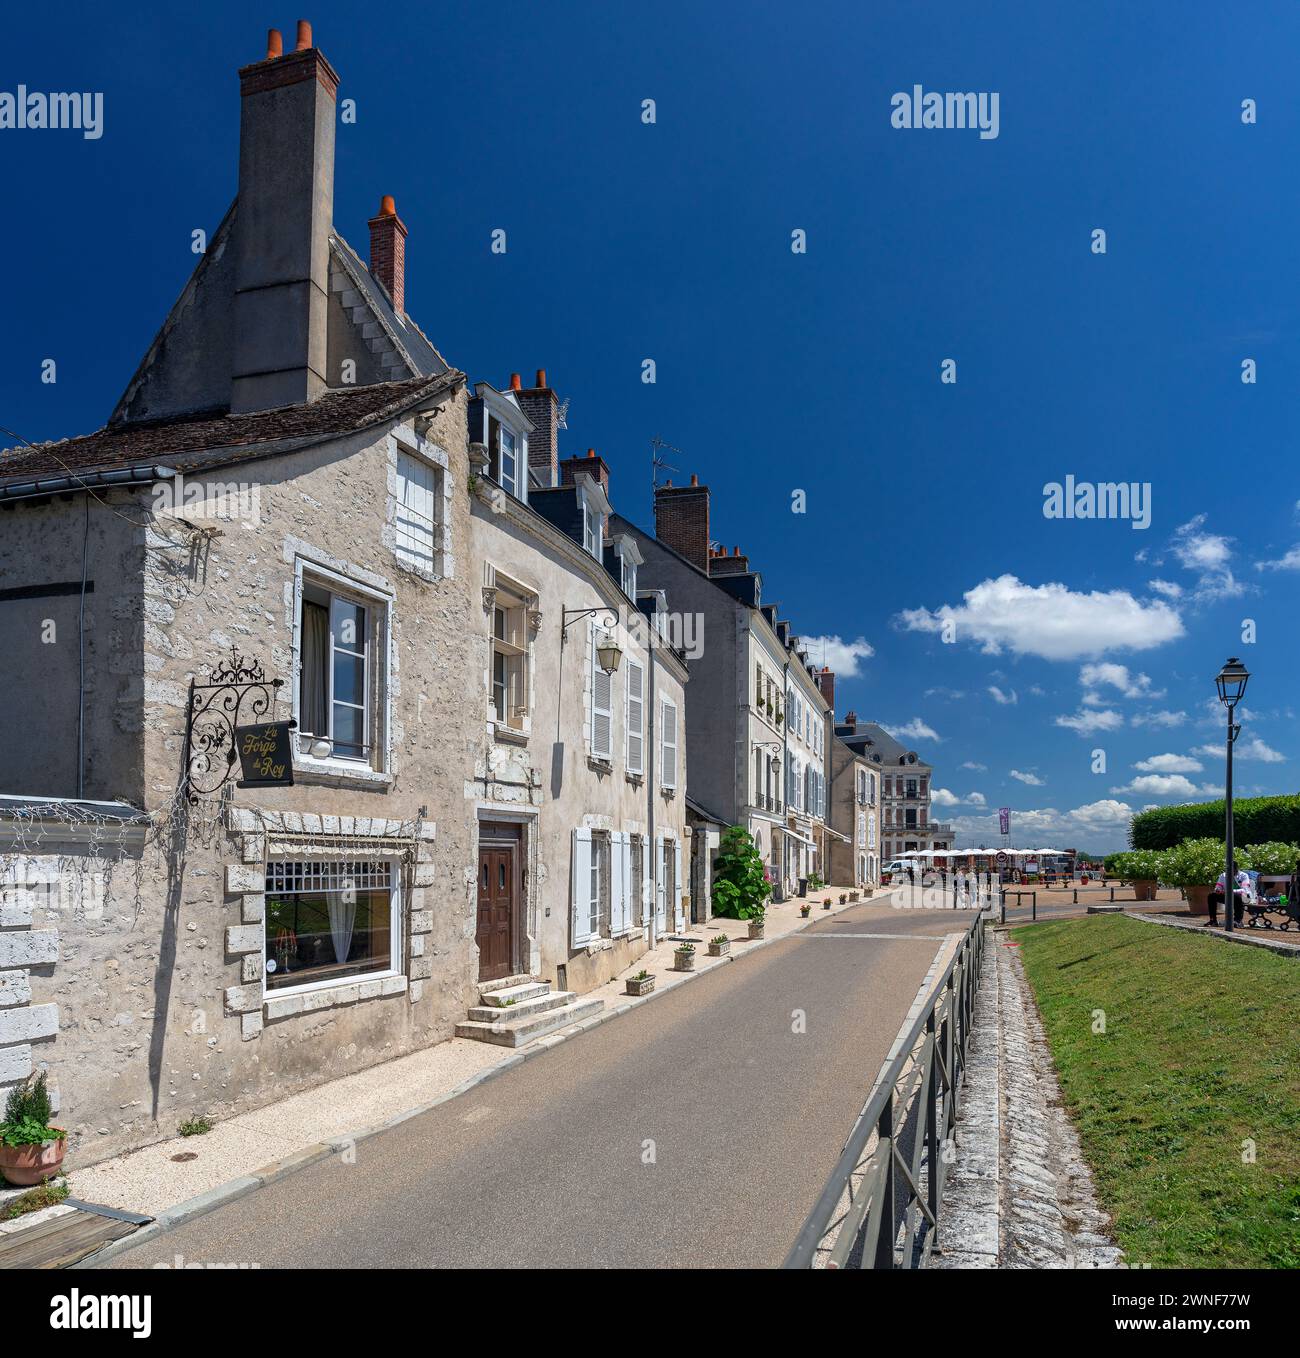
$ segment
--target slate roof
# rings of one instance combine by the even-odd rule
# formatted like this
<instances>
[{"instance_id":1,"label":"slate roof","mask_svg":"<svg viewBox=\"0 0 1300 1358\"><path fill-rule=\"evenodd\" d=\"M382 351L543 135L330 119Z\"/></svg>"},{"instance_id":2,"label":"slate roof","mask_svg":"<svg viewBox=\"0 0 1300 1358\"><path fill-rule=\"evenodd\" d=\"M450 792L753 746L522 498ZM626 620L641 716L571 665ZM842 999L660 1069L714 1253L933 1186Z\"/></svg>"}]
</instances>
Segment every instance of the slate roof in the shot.
<instances>
[{"instance_id":1,"label":"slate roof","mask_svg":"<svg viewBox=\"0 0 1300 1358\"><path fill-rule=\"evenodd\" d=\"M422 376L403 381L329 390L313 402L244 414L202 413L181 419L113 424L87 435L0 451L0 491L80 475L162 464L184 471L229 464L283 452L360 431L390 419L423 400L448 392L466 379L458 370L448 369L436 376Z\"/></svg>"},{"instance_id":2,"label":"slate roof","mask_svg":"<svg viewBox=\"0 0 1300 1358\"><path fill-rule=\"evenodd\" d=\"M871 722L857 722L856 731L851 731L847 725L837 724L835 731L837 737L856 752L864 747L881 753L883 763L896 763L912 751L898 741L878 724Z\"/></svg>"}]
</instances>

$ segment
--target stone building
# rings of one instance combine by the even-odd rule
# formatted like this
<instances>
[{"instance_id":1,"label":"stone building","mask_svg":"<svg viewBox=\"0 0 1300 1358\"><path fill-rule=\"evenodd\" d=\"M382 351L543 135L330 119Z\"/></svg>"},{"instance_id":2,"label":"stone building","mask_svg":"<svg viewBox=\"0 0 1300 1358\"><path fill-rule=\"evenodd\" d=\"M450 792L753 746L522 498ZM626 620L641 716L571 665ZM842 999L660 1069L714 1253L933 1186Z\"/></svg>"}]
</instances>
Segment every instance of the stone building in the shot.
<instances>
[{"instance_id":1,"label":"stone building","mask_svg":"<svg viewBox=\"0 0 1300 1358\"><path fill-rule=\"evenodd\" d=\"M710 538L710 492L693 475L688 485L656 488L654 535L615 515L613 531L634 541L643 560L638 572L642 590L664 590L678 620L698 619L699 655L691 654L692 679L686 695L688 721L693 737L689 776L693 823L716 837L720 825L741 825L752 835L780 897L795 892L799 880L824 869L823 844L825 817L825 705L807 659L789 625L762 597L762 578L739 548L715 550Z\"/></svg>"},{"instance_id":2,"label":"stone building","mask_svg":"<svg viewBox=\"0 0 1300 1358\"><path fill-rule=\"evenodd\" d=\"M932 767L876 723L859 722L855 711L846 713L844 722L835 726L836 737L881 773L881 858L885 863L906 851L951 848L954 829L949 825L931 819Z\"/></svg>"},{"instance_id":3,"label":"stone building","mask_svg":"<svg viewBox=\"0 0 1300 1358\"><path fill-rule=\"evenodd\" d=\"M293 53L273 33L266 58L242 69L238 194L103 430L0 454L0 682L21 698L0 714L0 887L0 1087L46 1066L80 1164L170 1134L184 1116L241 1111L445 1039L526 972L528 1012L562 1024L575 996L547 994L550 980L586 989L636 955L637 908L629 903L634 837L642 838L641 880L676 923L685 826L684 663L668 650L649 656L635 596L604 563L630 564L635 550L587 555L561 520L565 495L609 515L590 475L549 487L550 515L509 489L503 426L531 435L542 400L490 428L506 397L467 386L405 311L407 230L389 197L371 221L368 269L332 221L336 75L302 23ZM627 681L638 665L646 687L641 774L625 753ZM232 761L236 727L294 723L249 771ZM624 663L609 677L600 662L605 640L564 610L610 610Z\"/></svg>"},{"instance_id":4,"label":"stone building","mask_svg":"<svg viewBox=\"0 0 1300 1358\"><path fill-rule=\"evenodd\" d=\"M556 978L561 989L582 992L614 976L647 950L651 938L683 926L689 909L688 842L685 813L686 665L636 603L638 551L628 537L610 537L610 467L596 454L559 459L559 401L539 369L535 387L524 390L516 373L504 392L479 382L469 412L477 481L471 536L473 556L481 572L482 606L471 620L471 633L481 650L481 744L466 791L479 826L480 880L502 852L512 864L508 902L479 907L480 978L527 972ZM545 1023L560 1026L572 1016L548 1013ZM618 653L616 668L605 669L613 645Z\"/></svg>"}]
</instances>

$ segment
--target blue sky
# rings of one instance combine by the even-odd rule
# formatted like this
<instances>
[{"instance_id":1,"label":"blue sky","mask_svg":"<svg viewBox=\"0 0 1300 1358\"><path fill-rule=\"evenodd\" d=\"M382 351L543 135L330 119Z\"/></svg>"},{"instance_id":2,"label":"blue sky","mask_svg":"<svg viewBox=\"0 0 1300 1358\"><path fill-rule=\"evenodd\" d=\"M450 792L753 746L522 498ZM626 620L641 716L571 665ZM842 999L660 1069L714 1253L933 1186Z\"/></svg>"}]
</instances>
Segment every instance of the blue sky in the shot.
<instances>
[{"instance_id":1,"label":"blue sky","mask_svg":"<svg viewBox=\"0 0 1300 1358\"><path fill-rule=\"evenodd\" d=\"M1216 5L716 4L388 5L382 8L320 2L306 13L359 118L338 130L335 225L361 252L381 193L393 193L408 228L407 307L455 365L496 383L543 365L570 406L567 451L597 447L611 464L618 509L648 524L651 437L683 450L669 460L712 487L715 538L748 551L799 633L851 643L826 649L840 673L838 705L908 732L954 802L942 808L970 837L993 837L992 807L1011 805L1016 839L1119 847L1129 809L1198 797L1223 779L1213 675L1230 652L1253 669L1237 784L1246 793L1296 790L1297 515L1300 119L1293 72L1300 17L1294 5ZM152 7L148 19L77 4L23 8L8 16L2 89L103 90L105 135L0 130L8 205L0 230L8 271L0 422L34 441L101 425L192 267L190 231L215 228L235 191L239 65L261 58L269 25L291 34L298 12L252 5ZM1065 479L1150 484L1151 525L1044 518L1044 484ZM998 92L1000 133L891 127L891 95L924 90ZM507 254L489 252L494 228L507 230ZM58 360L57 384L39 381L47 357ZM1242 99L1257 101L1257 123L1242 124ZM939 382L943 360L956 360L956 384ZM655 124L641 122L642 99L656 100Z\"/></svg>"}]
</instances>

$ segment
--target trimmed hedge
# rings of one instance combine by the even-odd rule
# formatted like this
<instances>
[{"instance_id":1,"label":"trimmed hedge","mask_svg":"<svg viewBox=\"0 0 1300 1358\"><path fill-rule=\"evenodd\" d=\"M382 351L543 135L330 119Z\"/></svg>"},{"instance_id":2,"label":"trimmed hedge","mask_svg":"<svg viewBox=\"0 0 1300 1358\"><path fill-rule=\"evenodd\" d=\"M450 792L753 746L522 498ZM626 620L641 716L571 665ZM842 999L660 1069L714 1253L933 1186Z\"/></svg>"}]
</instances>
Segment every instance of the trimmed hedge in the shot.
<instances>
[{"instance_id":1,"label":"trimmed hedge","mask_svg":"<svg viewBox=\"0 0 1300 1358\"><path fill-rule=\"evenodd\" d=\"M1185 840L1203 838L1223 838L1225 822L1225 802L1221 799L1213 802L1162 807L1138 813L1131 819L1130 842L1132 848L1162 850L1174 847ZM1300 794L1234 800L1234 819L1235 839L1238 844L1260 843L1271 841L1300 842Z\"/></svg>"}]
</instances>

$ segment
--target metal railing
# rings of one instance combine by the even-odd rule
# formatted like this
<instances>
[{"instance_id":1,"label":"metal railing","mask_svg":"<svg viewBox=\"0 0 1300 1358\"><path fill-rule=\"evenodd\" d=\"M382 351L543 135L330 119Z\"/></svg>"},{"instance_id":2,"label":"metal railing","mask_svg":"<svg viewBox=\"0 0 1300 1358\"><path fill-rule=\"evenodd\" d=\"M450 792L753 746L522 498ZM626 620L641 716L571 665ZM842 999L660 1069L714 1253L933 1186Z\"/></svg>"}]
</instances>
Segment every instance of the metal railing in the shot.
<instances>
[{"instance_id":1,"label":"metal railing","mask_svg":"<svg viewBox=\"0 0 1300 1358\"><path fill-rule=\"evenodd\" d=\"M784 1268L923 1268L934 1248L947 1166L943 1147L953 1136L985 940L985 916L978 913L919 1015L902 1038L864 1108L825 1187L786 1258Z\"/></svg>"}]
</instances>

